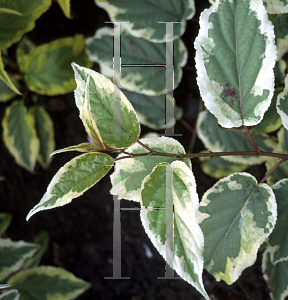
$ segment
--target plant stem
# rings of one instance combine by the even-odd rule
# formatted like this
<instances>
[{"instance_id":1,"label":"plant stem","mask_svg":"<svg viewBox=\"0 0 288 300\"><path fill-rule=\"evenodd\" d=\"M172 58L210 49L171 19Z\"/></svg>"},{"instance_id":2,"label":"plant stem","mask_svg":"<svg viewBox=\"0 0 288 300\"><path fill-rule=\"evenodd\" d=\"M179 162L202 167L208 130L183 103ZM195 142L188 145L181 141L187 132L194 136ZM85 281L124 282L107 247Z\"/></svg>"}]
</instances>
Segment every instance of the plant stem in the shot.
<instances>
[{"instance_id":1,"label":"plant stem","mask_svg":"<svg viewBox=\"0 0 288 300\"><path fill-rule=\"evenodd\" d=\"M283 159L281 160L270 170L269 171L259 183L260 185L260 183L264 183L269 176L283 163L286 161Z\"/></svg>"},{"instance_id":2,"label":"plant stem","mask_svg":"<svg viewBox=\"0 0 288 300\"><path fill-rule=\"evenodd\" d=\"M155 155L160 156L173 157L181 160L185 158L190 158L190 159L194 158L205 157L211 157L209 158L220 156L236 156L255 155L271 157L279 158L284 161L288 160L288 155L277 153L263 152L259 150L259 152L255 151L247 151L225 152L220 152L198 153L180 154L172 153L168 153L156 152L156 151L152 149L151 150L153 150L148 153L139 153L135 154L129 153L129 155L120 157L120 158L115 159L117 160L136 157L145 156ZM148 147L144 149L150 148L149 147L145 146Z\"/></svg>"},{"instance_id":3,"label":"plant stem","mask_svg":"<svg viewBox=\"0 0 288 300\"><path fill-rule=\"evenodd\" d=\"M258 153L262 152L260 150L255 143L247 126L244 125L244 128L248 137L249 140L253 147L256 151Z\"/></svg>"},{"instance_id":4,"label":"plant stem","mask_svg":"<svg viewBox=\"0 0 288 300\"><path fill-rule=\"evenodd\" d=\"M139 144L144 148L150 152L148 153L153 153L156 151L152 149L144 144L139 140L137 140L138 145ZM147 156L147 153L146 154Z\"/></svg>"}]
</instances>

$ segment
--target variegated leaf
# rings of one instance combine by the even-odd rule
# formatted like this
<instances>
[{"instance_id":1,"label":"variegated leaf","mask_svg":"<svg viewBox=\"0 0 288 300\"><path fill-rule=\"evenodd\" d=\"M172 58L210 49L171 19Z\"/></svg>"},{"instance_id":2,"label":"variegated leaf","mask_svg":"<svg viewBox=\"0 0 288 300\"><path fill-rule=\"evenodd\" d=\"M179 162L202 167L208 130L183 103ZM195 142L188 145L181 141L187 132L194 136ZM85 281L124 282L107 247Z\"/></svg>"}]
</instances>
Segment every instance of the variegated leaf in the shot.
<instances>
[{"instance_id":1,"label":"variegated leaf","mask_svg":"<svg viewBox=\"0 0 288 300\"><path fill-rule=\"evenodd\" d=\"M133 36L149 40L155 43L159 43L173 40L172 33L175 39L177 39L184 33L186 26L186 20L191 19L195 13L195 7L194 0L161 0L153 1L139 0L135 2L134 0L107 0L109 1L101 2L95 1L98 6L106 10L113 22L123 21L127 22L121 25ZM165 22L176 22L173 27L174 27L173 33L166 31Z\"/></svg>"},{"instance_id":2,"label":"variegated leaf","mask_svg":"<svg viewBox=\"0 0 288 300\"><path fill-rule=\"evenodd\" d=\"M199 201L196 189L196 184L195 179L191 170L184 162L179 161L175 161L170 164L162 163L155 166L150 174L146 176L142 183L141 190L141 220L144 228L149 237L156 248L164 258L169 263L181 277L193 286L207 299L209 298L206 292L202 281L203 263L202 253L204 245L204 239L202 231L196 221L195 213L199 205ZM167 259L167 249L173 253L170 263ZM169 202L167 199L171 199L171 209L168 208ZM170 221L167 213L171 212Z\"/></svg>"},{"instance_id":3,"label":"variegated leaf","mask_svg":"<svg viewBox=\"0 0 288 300\"><path fill-rule=\"evenodd\" d=\"M160 95L165 93L167 88L172 91L179 85L182 77L182 67L184 67L187 61L188 52L182 40L180 39L174 41L173 58L171 52L171 59L173 59L173 75L174 80L170 87L166 87L166 76L165 65L169 63L166 58L166 43L152 43L141 38L137 38L130 35L125 31L121 31L121 67L121 74L113 67L113 38L114 34L112 28L104 27L96 31L94 37L86 39L86 48L90 60L96 62L100 65L101 73L106 76L112 78L114 77L114 73L121 77L121 88L134 92L144 94L150 96Z\"/></svg>"},{"instance_id":4,"label":"variegated leaf","mask_svg":"<svg viewBox=\"0 0 288 300\"><path fill-rule=\"evenodd\" d=\"M0 22L0 48L7 48L20 40L24 33L30 31L34 28L36 20L51 6L52 0L19 0L15 1L5 0L1 0L1 7L12 10L16 11L20 14L10 14L6 13L1 15ZM13 26L10 25L13 24Z\"/></svg>"},{"instance_id":5,"label":"variegated leaf","mask_svg":"<svg viewBox=\"0 0 288 300\"><path fill-rule=\"evenodd\" d=\"M270 250L269 246L263 254L262 261L262 268L263 276L265 280L269 287L270 292L270 296L272 300L285 300L288 295L288 260L280 262L275 265L271 262Z\"/></svg>"},{"instance_id":6,"label":"variegated leaf","mask_svg":"<svg viewBox=\"0 0 288 300\"><path fill-rule=\"evenodd\" d=\"M261 0L225 0L216 2L210 8L203 11L200 17L200 29L199 34L195 41L196 55L197 80L201 95L206 107L216 116L220 125L227 128L238 127L242 125L251 126L258 124L262 119L265 112L270 105L274 89L274 77L273 68L275 64L277 51L274 42L274 36L273 25L268 19L267 13Z\"/></svg>"},{"instance_id":7,"label":"variegated leaf","mask_svg":"<svg viewBox=\"0 0 288 300\"><path fill-rule=\"evenodd\" d=\"M33 172L35 166L39 151L40 144L36 132L35 127L35 123L34 119L28 112L24 105L23 101L15 101L5 110L5 115L2 121L3 131L3 138L5 145L14 157L17 163L28 171Z\"/></svg>"},{"instance_id":8,"label":"variegated leaf","mask_svg":"<svg viewBox=\"0 0 288 300\"><path fill-rule=\"evenodd\" d=\"M126 148L134 144L140 135L140 125L136 113L131 104L122 92L107 78L101 74L83 67L81 67L73 63L72 66L74 70L77 86L75 93L76 104L79 110L81 119L89 136L91 137L96 146L103 150L111 148L118 149ZM117 94L119 106L114 104L114 92Z\"/></svg>"},{"instance_id":9,"label":"variegated leaf","mask_svg":"<svg viewBox=\"0 0 288 300\"><path fill-rule=\"evenodd\" d=\"M74 299L85 291L90 288L91 284L74 276L73 274L63 269L50 266L43 266L31 269L22 271L18 273L14 276L9 279L8 283L12 285L12 288L16 289L20 292L21 296L21 300L31 300L56 299L67 300Z\"/></svg>"},{"instance_id":10,"label":"variegated leaf","mask_svg":"<svg viewBox=\"0 0 288 300\"><path fill-rule=\"evenodd\" d=\"M24 79L30 90L31 90L39 94L50 95L50 96L55 95L64 94L73 91L76 87L71 64L73 61L90 68L92 64L88 59L84 49L85 43L84 37L81 35L75 35L74 37L60 38L49 43L41 45L32 50L29 54L25 55L22 61L20 61L20 68L24 75Z\"/></svg>"},{"instance_id":11,"label":"variegated leaf","mask_svg":"<svg viewBox=\"0 0 288 300\"><path fill-rule=\"evenodd\" d=\"M32 257L35 254L39 247L37 244L28 243L23 241L18 241L16 242L9 239L5 239L1 238L0 241L0 281L1 281L20 269L28 258Z\"/></svg>"},{"instance_id":12,"label":"variegated leaf","mask_svg":"<svg viewBox=\"0 0 288 300\"><path fill-rule=\"evenodd\" d=\"M26 219L29 220L29 218L37 212L65 205L71 202L74 198L78 197L94 185L113 167L114 159L108 155L103 153L92 152L83 154L74 158L63 166L55 175L49 185L46 192L40 202L32 209L30 211Z\"/></svg>"},{"instance_id":13,"label":"variegated leaf","mask_svg":"<svg viewBox=\"0 0 288 300\"><path fill-rule=\"evenodd\" d=\"M40 147L38 157L38 161L42 167L42 168L47 169L52 159L50 155L54 151L55 147L54 133L53 122L50 116L42 106L36 105L29 110L30 115L31 113L34 118L35 122L35 127L40 143Z\"/></svg>"},{"instance_id":14,"label":"variegated leaf","mask_svg":"<svg viewBox=\"0 0 288 300\"><path fill-rule=\"evenodd\" d=\"M254 264L259 247L271 233L275 225L277 217L277 207L274 193L270 187L266 184L258 184L255 178L251 175L247 173L236 173L219 180L216 184L205 193L200 203L198 221L204 234L205 245L204 248L204 266L218 281L222 279L227 283L231 284L237 280L244 269Z\"/></svg>"}]
</instances>

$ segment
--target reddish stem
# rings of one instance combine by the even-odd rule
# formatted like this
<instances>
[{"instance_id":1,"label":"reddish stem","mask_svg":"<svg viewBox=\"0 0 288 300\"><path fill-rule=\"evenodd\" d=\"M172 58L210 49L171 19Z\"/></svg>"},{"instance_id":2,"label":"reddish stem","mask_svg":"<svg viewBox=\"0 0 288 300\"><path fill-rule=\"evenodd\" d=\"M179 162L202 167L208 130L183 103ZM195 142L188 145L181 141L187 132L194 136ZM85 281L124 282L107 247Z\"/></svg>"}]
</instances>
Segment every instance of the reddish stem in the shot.
<instances>
[{"instance_id":1,"label":"reddish stem","mask_svg":"<svg viewBox=\"0 0 288 300\"><path fill-rule=\"evenodd\" d=\"M248 137L249 140L253 147L256 151L258 153L262 152L260 150L255 143L247 126L244 125L244 128Z\"/></svg>"},{"instance_id":2,"label":"reddish stem","mask_svg":"<svg viewBox=\"0 0 288 300\"><path fill-rule=\"evenodd\" d=\"M259 183L264 183L269 176L283 163L287 160L282 159L282 160L279 161L272 169L268 171L266 175L264 177Z\"/></svg>"}]
</instances>

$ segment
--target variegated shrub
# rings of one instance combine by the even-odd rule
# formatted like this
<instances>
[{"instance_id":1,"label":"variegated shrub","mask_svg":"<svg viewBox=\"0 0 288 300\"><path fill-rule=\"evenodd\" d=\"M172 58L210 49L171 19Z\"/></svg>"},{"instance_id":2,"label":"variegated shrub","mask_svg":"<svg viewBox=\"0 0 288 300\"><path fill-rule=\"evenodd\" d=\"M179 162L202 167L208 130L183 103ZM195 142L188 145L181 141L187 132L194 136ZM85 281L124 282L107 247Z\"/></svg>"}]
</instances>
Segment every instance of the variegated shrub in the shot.
<instances>
[{"instance_id":1,"label":"variegated shrub","mask_svg":"<svg viewBox=\"0 0 288 300\"><path fill-rule=\"evenodd\" d=\"M287 0L282 0L215 0L211 7L201 12L199 36L195 39L197 80L201 96L207 109L200 113L196 126L198 136L209 152L186 154L182 144L169 136L140 138L140 127L136 112L125 95L105 76L73 63L76 82L75 98L82 122L92 142L69 147L53 153L77 150L84 153L70 161L57 172L41 201L28 213L27 220L38 211L49 209L69 203L99 181L114 166L114 172L111 176L111 194L140 203L142 224L153 244L181 277L195 287L205 298L209 299L202 280L202 273L204 268L218 280L223 280L228 284L235 282L246 268L254 264L260 247L264 250L262 264L264 276L270 288L272 299L284 299L288 293L288 237L286 231L288 223L288 162L288 132L287 77L283 90L288 48L285 43L288 33L284 25L287 12ZM126 30L136 38L132 40L135 50L142 41L136 40L142 34L144 39L161 42L164 36L150 28L145 31L133 18L134 1L118 1L110 0L99 5L109 10L113 22L131 16L131 21ZM192 172L191 159L201 158L204 172L219 179L203 196L199 203L194 176ZM258 182L255 177L244 171L248 166L265 163L268 173ZM101 47L95 40L107 41L112 32L105 29L87 41L88 53L94 47ZM194 13L194 1L180 1L187 12L179 15L184 21ZM110 74L112 69L107 63L105 55L100 51L96 59L102 61L104 70ZM143 1L138 4L150 12L151 7ZM167 7L177 6L176 1L170 0ZM116 158L101 151L119 153ZM275 88L274 72L279 86ZM168 209L168 202L173 204L173 210ZM164 5L164 0L158 3L159 8ZM183 29L180 25L178 29L180 35ZM124 73L124 77L129 79L129 73ZM116 92L119 101L114 101ZM171 10L167 8L167 19ZM153 44L150 49L158 48ZM170 210L173 222L169 217Z\"/></svg>"}]
</instances>

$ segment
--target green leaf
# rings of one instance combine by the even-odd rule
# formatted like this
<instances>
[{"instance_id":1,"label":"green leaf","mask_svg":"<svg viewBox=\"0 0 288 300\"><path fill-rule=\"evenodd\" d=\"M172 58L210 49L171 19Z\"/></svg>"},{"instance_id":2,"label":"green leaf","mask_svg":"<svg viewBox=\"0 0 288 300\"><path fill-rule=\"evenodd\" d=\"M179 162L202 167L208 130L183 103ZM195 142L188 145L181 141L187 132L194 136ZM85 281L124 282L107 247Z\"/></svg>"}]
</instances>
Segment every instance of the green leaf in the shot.
<instances>
[{"instance_id":1,"label":"green leaf","mask_svg":"<svg viewBox=\"0 0 288 300\"><path fill-rule=\"evenodd\" d=\"M81 143L81 144L64 148L62 149L57 150L51 153L51 156L56 154L65 152L70 151L88 152L94 152L102 150L94 144L88 143Z\"/></svg>"},{"instance_id":2,"label":"green leaf","mask_svg":"<svg viewBox=\"0 0 288 300\"><path fill-rule=\"evenodd\" d=\"M61 8L65 16L70 19L73 17L71 17L70 4L70 0L57 0L59 5Z\"/></svg>"},{"instance_id":3,"label":"green leaf","mask_svg":"<svg viewBox=\"0 0 288 300\"><path fill-rule=\"evenodd\" d=\"M286 13L287 14L281 14L274 18L272 22L274 26L275 36L276 36L277 56L277 60L279 61L288 50L288 29L287 24L288 18L288 14ZM288 4L287 6L287 11L288 13Z\"/></svg>"},{"instance_id":4,"label":"green leaf","mask_svg":"<svg viewBox=\"0 0 288 300\"><path fill-rule=\"evenodd\" d=\"M39 94L50 95L50 96L68 93L75 89L75 82L71 65L73 61L85 66L89 67L93 64L88 59L84 49L85 43L84 37L81 35L75 35L75 37L60 38L51 42L37 47L24 57L20 64L20 68L24 75L24 79L30 90L31 90Z\"/></svg>"},{"instance_id":5,"label":"green leaf","mask_svg":"<svg viewBox=\"0 0 288 300\"><path fill-rule=\"evenodd\" d=\"M204 245L204 236L199 226L196 221L195 213L199 205L199 201L196 189L196 184L194 176L190 168L183 162L179 161L175 161L170 165L165 163L157 165L152 171L143 181L141 189L141 220L144 228L149 237L156 248L165 259L167 259L167 248L174 253L173 262L173 267L178 274L185 280L193 286L207 299L209 299L202 282L203 260L202 253ZM173 217L174 237L173 232L166 233L166 225L169 227L166 214L169 211L165 202L170 196L175 208L170 210ZM167 233L170 237L172 242L171 246L167 243ZM171 176L173 183L172 187L168 176Z\"/></svg>"},{"instance_id":6,"label":"green leaf","mask_svg":"<svg viewBox=\"0 0 288 300\"><path fill-rule=\"evenodd\" d=\"M0 80L1 80L16 94L22 95L21 94L21 93L17 88L15 85L15 80L13 84L12 79L11 81L10 77L4 69L4 66L1 55L1 50L0 53ZM11 94L11 91L10 92Z\"/></svg>"},{"instance_id":7,"label":"green leaf","mask_svg":"<svg viewBox=\"0 0 288 300\"><path fill-rule=\"evenodd\" d=\"M35 123L33 118L28 112L24 105L23 101L14 101L10 106L6 108L5 115L2 121L3 131L3 138L5 145L13 156L18 164L30 172L33 172L36 162L39 151L39 141L37 137L36 131L34 127Z\"/></svg>"},{"instance_id":8,"label":"green leaf","mask_svg":"<svg viewBox=\"0 0 288 300\"><path fill-rule=\"evenodd\" d=\"M199 209L200 213L198 221L204 234L205 245L204 248L204 266L217 280L221 279L230 284L236 281L244 269L255 263L258 249L273 230L277 216L277 209L275 196L271 188L266 184L258 184L255 178L251 175L247 173L236 173L220 180L204 194Z\"/></svg>"},{"instance_id":9,"label":"green leaf","mask_svg":"<svg viewBox=\"0 0 288 300\"><path fill-rule=\"evenodd\" d=\"M40 148L37 160L39 162L43 169L47 169L52 159L51 160L50 154L55 150L55 145L53 123L52 119L43 107L38 105L34 105L28 112L34 117L35 121L35 127L40 143Z\"/></svg>"},{"instance_id":10,"label":"green leaf","mask_svg":"<svg viewBox=\"0 0 288 300\"><path fill-rule=\"evenodd\" d=\"M35 25L35 21L49 8L52 2L51 0L19 0L15 1L5 0L1 0L1 7L7 9L17 11L22 15L10 14L1 14L0 21L0 48L7 48L20 40L23 34L33 29ZM10 25L13 24L13 26Z\"/></svg>"},{"instance_id":11,"label":"green leaf","mask_svg":"<svg viewBox=\"0 0 288 300\"><path fill-rule=\"evenodd\" d=\"M159 24L160 21L165 22L182 22L174 25L174 30L173 34L176 41L184 32L186 27L186 20L193 18L195 11L195 7L194 0L164 0L152 1L140 0L136 1L130 0L110 0L100 3L96 2L98 6L106 10L110 18L113 22L122 21L124 20L127 23L122 23L121 27L129 31L130 34L136 37L140 37L156 43L165 42L166 36L166 28L165 23ZM168 34L167 39L171 41L172 37Z\"/></svg>"},{"instance_id":12,"label":"green leaf","mask_svg":"<svg viewBox=\"0 0 288 300\"><path fill-rule=\"evenodd\" d=\"M17 45L16 52L16 57L18 65L20 65L22 64L24 59L26 55L30 54L36 47L36 45L30 40L29 40L25 35Z\"/></svg>"},{"instance_id":13,"label":"green leaf","mask_svg":"<svg viewBox=\"0 0 288 300\"><path fill-rule=\"evenodd\" d=\"M0 281L1 281L20 269L28 258L29 258L35 254L39 247L37 244L28 243L23 241L11 241L10 239L6 239L0 238Z\"/></svg>"},{"instance_id":14,"label":"green leaf","mask_svg":"<svg viewBox=\"0 0 288 300\"><path fill-rule=\"evenodd\" d=\"M288 13L288 1L286 0L264 0L264 4L269 14L279 14Z\"/></svg>"},{"instance_id":15,"label":"green leaf","mask_svg":"<svg viewBox=\"0 0 288 300\"><path fill-rule=\"evenodd\" d=\"M277 111L279 114L282 120L283 125L288 131L288 74L285 79L285 87L282 93L279 93L277 97L277 103L276 105Z\"/></svg>"},{"instance_id":16,"label":"green leaf","mask_svg":"<svg viewBox=\"0 0 288 300\"><path fill-rule=\"evenodd\" d=\"M20 291L21 296L21 300L41 300L45 299L64 300L74 299L88 289L91 285L83 280L76 277L71 273L63 269L49 266L43 266L32 269L23 271L16 274L16 275L9 279L8 283L12 285L12 287Z\"/></svg>"},{"instance_id":17,"label":"green leaf","mask_svg":"<svg viewBox=\"0 0 288 300\"><path fill-rule=\"evenodd\" d=\"M242 130L230 130L224 129L219 126L217 121L215 117L207 111L202 111L199 115L197 123L197 132L198 136L204 144L209 151L218 152L252 151L255 151L250 142L244 129ZM273 138L263 134L251 133L252 137L257 146L263 151L268 152L272 152L276 147L277 143ZM263 156L259 156L253 155L247 156L241 155L239 156L223 156L222 158L230 162L240 163L248 165L259 164L267 160L267 158Z\"/></svg>"},{"instance_id":18,"label":"green leaf","mask_svg":"<svg viewBox=\"0 0 288 300\"><path fill-rule=\"evenodd\" d=\"M166 75L165 71L166 57L166 43L152 43L141 38L137 38L121 31L121 66L121 79L121 88L131 91L151 96L159 95L166 92ZM113 78L116 71L113 67L113 28L104 27L96 31L94 37L86 39L86 49L90 60L96 62L100 65L101 73L108 77ZM182 77L182 67L184 67L187 61L188 52L182 40L179 39L174 41L174 89L179 85ZM163 66L154 66L161 64ZM146 64L150 66L142 66ZM125 64L130 66L124 66Z\"/></svg>"},{"instance_id":19,"label":"green leaf","mask_svg":"<svg viewBox=\"0 0 288 300\"><path fill-rule=\"evenodd\" d=\"M206 157L201 157L200 160L202 161L201 166L202 171L209 176L213 177L214 178L221 178L229 175L233 173L238 172L244 171L247 167L247 165L246 164L230 162L220 157L214 157L210 158Z\"/></svg>"},{"instance_id":20,"label":"green leaf","mask_svg":"<svg viewBox=\"0 0 288 300\"><path fill-rule=\"evenodd\" d=\"M150 174L153 168L158 164L162 162L173 163L177 158L162 156L156 156L144 157L127 158L118 160L115 161L115 170L111 177L112 188L109 192L113 195L116 195L122 198L135 201L140 202L141 185L145 177ZM156 151L164 153L185 154L185 151L182 145L174 139L162 136L163 137L155 137L145 138L140 140L143 144L151 148ZM133 154L145 153L149 152L139 144L135 144L127 149L126 152ZM184 159L183 160L190 169L191 167L191 163L189 159ZM122 153L116 159L127 156L128 155Z\"/></svg>"},{"instance_id":21,"label":"green leaf","mask_svg":"<svg viewBox=\"0 0 288 300\"><path fill-rule=\"evenodd\" d=\"M75 91L76 104L80 112L80 117L88 134L99 148L101 149L117 148L115 149L127 148L136 142L140 134L140 125L136 113L131 104L124 95L109 79L97 72L79 66L73 63L72 65L74 70L77 84L77 88ZM114 92L117 91L117 99L118 107L116 107L114 103ZM115 106L116 108L114 113Z\"/></svg>"},{"instance_id":22,"label":"green leaf","mask_svg":"<svg viewBox=\"0 0 288 300\"><path fill-rule=\"evenodd\" d=\"M258 124L262 119L265 112L270 105L274 89L274 75L273 70L277 52L274 43L274 33L272 24L268 19L266 11L261 1L233 0L229 1L218 1L210 8L201 13L200 20L200 29L199 34L195 41L196 55L197 80L202 98L206 106L217 118L220 125L227 128L236 127L243 125L252 126Z\"/></svg>"},{"instance_id":23,"label":"green leaf","mask_svg":"<svg viewBox=\"0 0 288 300\"><path fill-rule=\"evenodd\" d=\"M7 213L0 213L0 235L2 235L6 230L9 226L11 222L12 218L12 215Z\"/></svg>"},{"instance_id":24,"label":"green leaf","mask_svg":"<svg viewBox=\"0 0 288 300\"><path fill-rule=\"evenodd\" d=\"M16 290L10 290L8 291L7 291L0 295L0 299L3 300L18 300L20 296L19 292Z\"/></svg>"},{"instance_id":25,"label":"green leaf","mask_svg":"<svg viewBox=\"0 0 288 300\"><path fill-rule=\"evenodd\" d=\"M269 287L270 292L270 296L272 300L284 300L288 294L288 261L284 261L280 262L275 265L272 264L269 251L271 249L267 248L267 250L263 253L262 264L262 268L263 276Z\"/></svg>"},{"instance_id":26,"label":"green leaf","mask_svg":"<svg viewBox=\"0 0 288 300\"><path fill-rule=\"evenodd\" d=\"M76 157L67 163L61 168L59 170L53 178L48 187L46 192L40 202L28 213L27 222L31 216L40 211L62 206L71 202L74 198L78 197L98 182L112 168L114 161L114 159L108 155L103 153L86 153Z\"/></svg>"},{"instance_id":27,"label":"green leaf","mask_svg":"<svg viewBox=\"0 0 288 300\"><path fill-rule=\"evenodd\" d=\"M288 192L288 180L287 178L277 182L276 184L272 186L273 191L276 197L277 205L278 216L275 227L269 238L268 242L270 246L269 251L271 255L271 261L274 265L279 262L288 260L288 235L287 228L288 222L287 218L288 210L287 196Z\"/></svg>"},{"instance_id":28,"label":"green leaf","mask_svg":"<svg viewBox=\"0 0 288 300\"><path fill-rule=\"evenodd\" d=\"M167 93L166 99L164 94L157 96L147 96L142 94L126 91L128 90L121 90L129 100L133 106L137 114L140 123L149 127L155 130L164 129L169 128L174 126L177 120L181 118L183 114L183 110L175 105L174 99ZM167 118L166 104L174 107L174 114Z\"/></svg>"}]
</instances>

